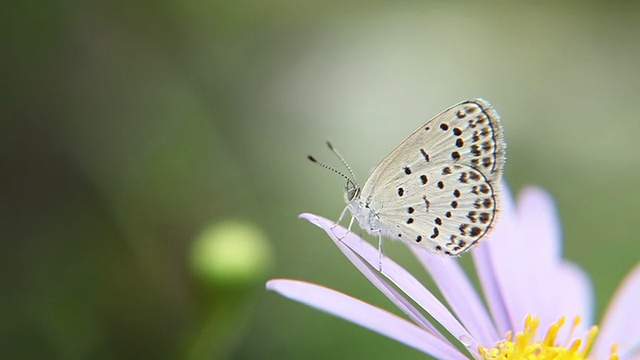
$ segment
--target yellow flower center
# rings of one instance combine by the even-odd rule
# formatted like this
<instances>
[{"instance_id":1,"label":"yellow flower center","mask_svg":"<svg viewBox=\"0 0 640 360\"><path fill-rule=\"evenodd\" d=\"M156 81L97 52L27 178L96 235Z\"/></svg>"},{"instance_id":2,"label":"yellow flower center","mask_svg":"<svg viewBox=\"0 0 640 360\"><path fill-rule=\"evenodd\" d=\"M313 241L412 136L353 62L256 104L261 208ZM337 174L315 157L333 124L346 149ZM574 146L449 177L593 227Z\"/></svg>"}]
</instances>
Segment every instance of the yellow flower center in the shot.
<instances>
[{"instance_id":1,"label":"yellow flower center","mask_svg":"<svg viewBox=\"0 0 640 360\"><path fill-rule=\"evenodd\" d=\"M482 359L487 360L585 360L592 345L598 330L597 326L592 326L589 330L584 340L579 338L571 340L575 329L580 322L580 317L575 318L573 325L568 338L565 344L559 344L557 337L559 329L564 325L565 320L564 316L550 326L542 340L539 340L536 336L539 324L539 318L528 315L525 320L524 331L517 333L514 337L511 332L507 333L506 339L498 342L496 346L492 348L479 347L479 352ZM609 360L619 360L617 353L617 347L614 345L611 350Z\"/></svg>"}]
</instances>

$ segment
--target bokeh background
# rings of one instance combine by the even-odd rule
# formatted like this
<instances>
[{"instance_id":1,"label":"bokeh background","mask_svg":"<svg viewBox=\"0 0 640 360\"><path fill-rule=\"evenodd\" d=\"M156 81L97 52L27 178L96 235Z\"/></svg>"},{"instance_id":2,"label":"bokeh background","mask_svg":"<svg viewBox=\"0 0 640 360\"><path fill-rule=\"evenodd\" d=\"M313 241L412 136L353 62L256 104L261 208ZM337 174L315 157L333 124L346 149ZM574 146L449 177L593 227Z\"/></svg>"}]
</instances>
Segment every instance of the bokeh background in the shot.
<instances>
[{"instance_id":1,"label":"bokeh background","mask_svg":"<svg viewBox=\"0 0 640 360\"><path fill-rule=\"evenodd\" d=\"M637 263L640 243L637 231L640 175L638 100L640 96L640 6L635 2L581 1L566 2L328 1L48 1L14 1L1 5L0 210L2 285L0 300L0 351L3 358L92 359L135 358L178 359L422 359L424 355L378 335L263 290L266 279L274 277L298 278L330 286L388 309L394 309L346 260L320 230L296 217L306 210L336 219L343 207L343 179L306 161L308 152L331 165L340 165L323 144L331 138L362 180L385 154L427 119L456 102L475 97L488 98L501 113L509 151L505 177L514 192L531 183L543 187L554 196L563 228L565 256L579 264L593 277L598 318L625 273ZM401 243L387 243L385 250L430 284ZM468 255L460 260L469 267Z\"/></svg>"}]
</instances>

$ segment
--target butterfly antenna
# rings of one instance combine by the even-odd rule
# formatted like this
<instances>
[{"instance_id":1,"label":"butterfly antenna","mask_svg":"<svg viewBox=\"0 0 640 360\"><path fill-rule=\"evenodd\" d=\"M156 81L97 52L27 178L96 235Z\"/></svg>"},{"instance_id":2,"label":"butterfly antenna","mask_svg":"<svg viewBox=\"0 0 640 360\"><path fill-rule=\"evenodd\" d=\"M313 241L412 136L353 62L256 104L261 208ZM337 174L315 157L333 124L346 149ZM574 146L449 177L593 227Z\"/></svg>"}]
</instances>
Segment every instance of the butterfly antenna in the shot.
<instances>
[{"instance_id":1,"label":"butterfly antenna","mask_svg":"<svg viewBox=\"0 0 640 360\"><path fill-rule=\"evenodd\" d=\"M336 169L325 164L320 162L312 156L308 154L307 158L314 163L339 175L344 178L349 182L350 182L355 185L354 181L344 174Z\"/></svg>"},{"instance_id":2,"label":"butterfly antenna","mask_svg":"<svg viewBox=\"0 0 640 360\"><path fill-rule=\"evenodd\" d=\"M356 178L354 173L348 164L337 150L335 149L330 141L326 141L326 143L329 148L339 159L348 171L352 177L352 181L355 185L356 181Z\"/></svg>"}]
</instances>

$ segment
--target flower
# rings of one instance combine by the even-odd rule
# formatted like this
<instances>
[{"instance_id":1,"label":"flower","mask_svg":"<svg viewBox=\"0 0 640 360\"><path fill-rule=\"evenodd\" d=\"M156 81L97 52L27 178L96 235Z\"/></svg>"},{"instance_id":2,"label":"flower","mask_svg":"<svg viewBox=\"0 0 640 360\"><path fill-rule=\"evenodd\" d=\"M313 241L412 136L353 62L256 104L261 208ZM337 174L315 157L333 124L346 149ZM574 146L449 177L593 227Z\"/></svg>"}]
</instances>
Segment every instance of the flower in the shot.
<instances>
[{"instance_id":1,"label":"flower","mask_svg":"<svg viewBox=\"0 0 640 360\"><path fill-rule=\"evenodd\" d=\"M410 321L358 299L322 286L297 280L274 279L267 282L267 289L365 327L439 359L600 359L638 359L640 355L640 314L636 309L640 303L640 265L636 266L618 289L603 318L601 327L592 326L593 298L590 280L583 270L561 257L561 235L553 201L547 193L537 188L523 190L516 207L505 185L500 221L489 237L474 248L471 253L487 306L455 259L432 254L415 246L409 247L437 285L448 307L423 286L415 277L388 257L383 255L380 272L378 250L360 237L327 219L311 214L301 214L303 218L322 228L353 264L408 317ZM425 316L423 311L427 313L449 333L440 332Z\"/></svg>"}]
</instances>

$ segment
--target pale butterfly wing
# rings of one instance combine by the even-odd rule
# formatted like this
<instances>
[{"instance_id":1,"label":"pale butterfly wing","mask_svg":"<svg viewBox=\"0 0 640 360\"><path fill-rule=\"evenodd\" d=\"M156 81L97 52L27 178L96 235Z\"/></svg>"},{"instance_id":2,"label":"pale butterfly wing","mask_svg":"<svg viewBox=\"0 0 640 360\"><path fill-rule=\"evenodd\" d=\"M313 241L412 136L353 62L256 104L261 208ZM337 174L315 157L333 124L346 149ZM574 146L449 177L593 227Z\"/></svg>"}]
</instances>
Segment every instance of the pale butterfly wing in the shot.
<instances>
[{"instance_id":1,"label":"pale butterfly wing","mask_svg":"<svg viewBox=\"0 0 640 360\"><path fill-rule=\"evenodd\" d=\"M433 252L455 255L467 250L492 229L496 221L500 200L500 181L505 160L505 144L498 114L486 100L476 99L457 104L439 114L418 129L387 155L375 169L350 207L354 216L365 230L425 248Z\"/></svg>"}]
</instances>

